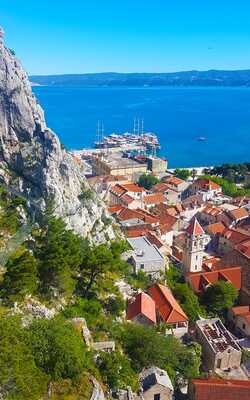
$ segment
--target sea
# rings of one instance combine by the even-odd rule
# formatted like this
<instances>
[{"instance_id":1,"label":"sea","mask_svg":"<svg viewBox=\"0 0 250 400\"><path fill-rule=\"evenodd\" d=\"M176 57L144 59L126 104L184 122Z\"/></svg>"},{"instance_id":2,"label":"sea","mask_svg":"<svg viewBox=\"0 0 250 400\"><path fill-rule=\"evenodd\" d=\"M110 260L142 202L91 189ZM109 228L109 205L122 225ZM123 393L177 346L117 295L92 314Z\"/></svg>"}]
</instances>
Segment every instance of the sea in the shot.
<instances>
[{"instance_id":1,"label":"sea","mask_svg":"<svg viewBox=\"0 0 250 400\"><path fill-rule=\"evenodd\" d=\"M47 124L59 137L62 143L69 149L91 148L97 138L97 124L98 120L103 122L104 134L133 132L134 118L144 119L144 131L157 133L161 146L160 155L168 160L169 168L184 167L212 166L224 163L234 163L250 161L250 88L202 87L121 87L103 87L99 88L77 87L34 86L33 91L44 109Z\"/></svg>"}]
</instances>

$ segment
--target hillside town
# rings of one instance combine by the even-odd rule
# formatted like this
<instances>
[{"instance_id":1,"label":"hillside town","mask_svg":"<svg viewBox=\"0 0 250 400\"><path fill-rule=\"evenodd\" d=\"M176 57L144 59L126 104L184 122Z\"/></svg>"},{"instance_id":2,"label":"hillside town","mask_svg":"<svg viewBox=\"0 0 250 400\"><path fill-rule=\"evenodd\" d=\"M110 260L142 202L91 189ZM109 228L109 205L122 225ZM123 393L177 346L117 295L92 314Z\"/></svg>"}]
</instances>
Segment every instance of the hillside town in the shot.
<instances>
[{"instance_id":1,"label":"hillside town","mask_svg":"<svg viewBox=\"0 0 250 400\"><path fill-rule=\"evenodd\" d=\"M142 274L148 278L148 285L144 290L128 291L124 293L127 302L126 319L132 323L150 327L164 326L164 335L173 335L184 343L191 339L200 344L202 349L202 378L191 379L183 385L182 397L192 400L250 399L250 197L245 196L233 197L225 194L222 187L212 177L197 174L195 170L189 171L188 179L181 179L178 174L167 169L166 161L155 157L140 156L131 160L115 153L115 157L112 155L94 162L94 174L88 177L88 182L91 187L106 203L110 217L126 238L129 248L124 257L132 265L135 275ZM180 297L174 295L174 291L168 281L168 272L171 268L177 270L182 279L199 299L211 288L222 282L234 288L237 293L237 298L229 309L225 306L223 314L212 312L191 320L182 307ZM142 371L140 379L140 399L166 400L180 397L174 393L173 386L167 372L153 365L147 370ZM127 390L115 394L115 398L124 399L137 399L137 395ZM243 186L249 182L249 172L243 178ZM102 174L103 170L109 174Z\"/></svg>"}]
</instances>

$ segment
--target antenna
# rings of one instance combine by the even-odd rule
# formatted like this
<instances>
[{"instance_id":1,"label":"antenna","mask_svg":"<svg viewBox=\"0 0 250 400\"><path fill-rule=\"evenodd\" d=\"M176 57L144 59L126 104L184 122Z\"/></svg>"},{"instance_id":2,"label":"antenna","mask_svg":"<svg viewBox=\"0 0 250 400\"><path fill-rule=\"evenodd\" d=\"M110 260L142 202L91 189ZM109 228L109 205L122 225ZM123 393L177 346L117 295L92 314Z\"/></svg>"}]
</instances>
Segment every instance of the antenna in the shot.
<instances>
[{"instance_id":1,"label":"antenna","mask_svg":"<svg viewBox=\"0 0 250 400\"><path fill-rule=\"evenodd\" d=\"M134 116L134 125L133 130L135 136L136 133L136 119Z\"/></svg>"}]
</instances>

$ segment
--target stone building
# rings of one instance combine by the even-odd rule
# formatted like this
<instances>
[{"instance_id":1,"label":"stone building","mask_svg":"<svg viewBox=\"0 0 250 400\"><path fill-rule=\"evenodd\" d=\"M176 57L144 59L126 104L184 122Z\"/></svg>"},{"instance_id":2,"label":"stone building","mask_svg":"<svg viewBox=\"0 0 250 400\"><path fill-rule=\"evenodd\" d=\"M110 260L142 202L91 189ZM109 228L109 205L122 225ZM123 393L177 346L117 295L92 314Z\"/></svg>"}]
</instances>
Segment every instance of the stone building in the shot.
<instances>
[{"instance_id":1,"label":"stone building","mask_svg":"<svg viewBox=\"0 0 250 400\"><path fill-rule=\"evenodd\" d=\"M171 400L173 397L173 392L174 390L170 379L166 371L158 368L154 366L146 369L141 372L139 376L140 388L141 388L140 392L140 400Z\"/></svg>"},{"instance_id":2,"label":"stone building","mask_svg":"<svg viewBox=\"0 0 250 400\"><path fill-rule=\"evenodd\" d=\"M202 271L202 267L204 251L205 247L208 242L209 238L205 233L203 229L197 220L198 219L193 219L186 231L186 236L185 243L183 251L183 265L185 274L192 272L198 272Z\"/></svg>"},{"instance_id":3,"label":"stone building","mask_svg":"<svg viewBox=\"0 0 250 400\"><path fill-rule=\"evenodd\" d=\"M220 370L224 370L230 368L236 368L240 366L241 362L241 349L235 339L232 335L225 327L219 318L214 318L212 319L202 320L198 320L196 323L197 334L198 340L202 347L202 355L205 369L213 371Z\"/></svg>"}]
</instances>

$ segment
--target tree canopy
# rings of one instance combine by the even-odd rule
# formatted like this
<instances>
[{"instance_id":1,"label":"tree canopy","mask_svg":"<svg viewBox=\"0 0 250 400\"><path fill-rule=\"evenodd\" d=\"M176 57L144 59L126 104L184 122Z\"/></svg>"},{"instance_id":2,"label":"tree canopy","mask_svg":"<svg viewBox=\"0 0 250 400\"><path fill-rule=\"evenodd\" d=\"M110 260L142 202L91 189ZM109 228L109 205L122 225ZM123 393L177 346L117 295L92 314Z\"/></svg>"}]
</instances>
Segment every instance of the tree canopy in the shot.
<instances>
[{"instance_id":1,"label":"tree canopy","mask_svg":"<svg viewBox=\"0 0 250 400\"><path fill-rule=\"evenodd\" d=\"M139 179L138 182L139 186L143 187L148 190L150 190L152 187L153 186L159 182L159 179L153 175L149 174L142 174Z\"/></svg>"},{"instance_id":2,"label":"tree canopy","mask_svg":"<svg viewBox=\"0 0 250 400\"><path fill-rule=\"evenodd\" d=\"M38 320L33 322L28 329L31 348L37 365L42 370L54 380L62 378L75 378L83 371L84 367L86 350L83 344L83 339L76 331L71 323L60 319L54 319L50 320Z\"/></svg>"},{"instance_id":3,"label":"tree canopy","mask_svg":"<svg viewBox=\"0 0 250 400\"><path fill-rule=\"evenodd\" d=\"M139 372L145 367L155 365L168 371L173 379L175 379L176 373L180 372L185 379L199 375L200 359L201 354L200 347L198 344L194 346L184 346L178 339L171 335L167 336L162 336L153 329L134 324L125 324L121 333L121 342L124 350L131 360L133 366L136 371Z\"/></svg>"},{"instance_id":4,"label":"tree canopy","mask_svg":"<svg viewBox=\"0 0 250 400\"><path fill-rule=\"evenodd\" d=\"M10 317L2 318L0 320L0 381L1 393L5 396L4 398L11 400L25 400L29 399L34 400L41 398L47 387L48 378L44 372L37 366L31 349L27 340L27 335L25 331L21 326L20 321L16 318Z\"/></svg>"},{"instance_id":5,"label":"tree canopy","mask_svg":"<svg viewBox=\"0 0 250 400\"><path fill-rule=\"evenodd\" d=\"M175 168L174 175L177 177L183 180L187 180L191 175L192 177L192 173L191 171L187 169L183 169L177 168L176 170Z\"/></svg>"},{"instance_id":6,"label":"tree canopy","mask_svg":"<svg viewBox=\"0 0 250 400\"><path fill-rule=\"evenodd\" d=\"M231 283L223 281L218 281L212 285L207 288L204 292L201 299L208 312L213 314L222 316L227 309L232 307L238 296L237 290Z\"/></svg>"}]
</instances>

